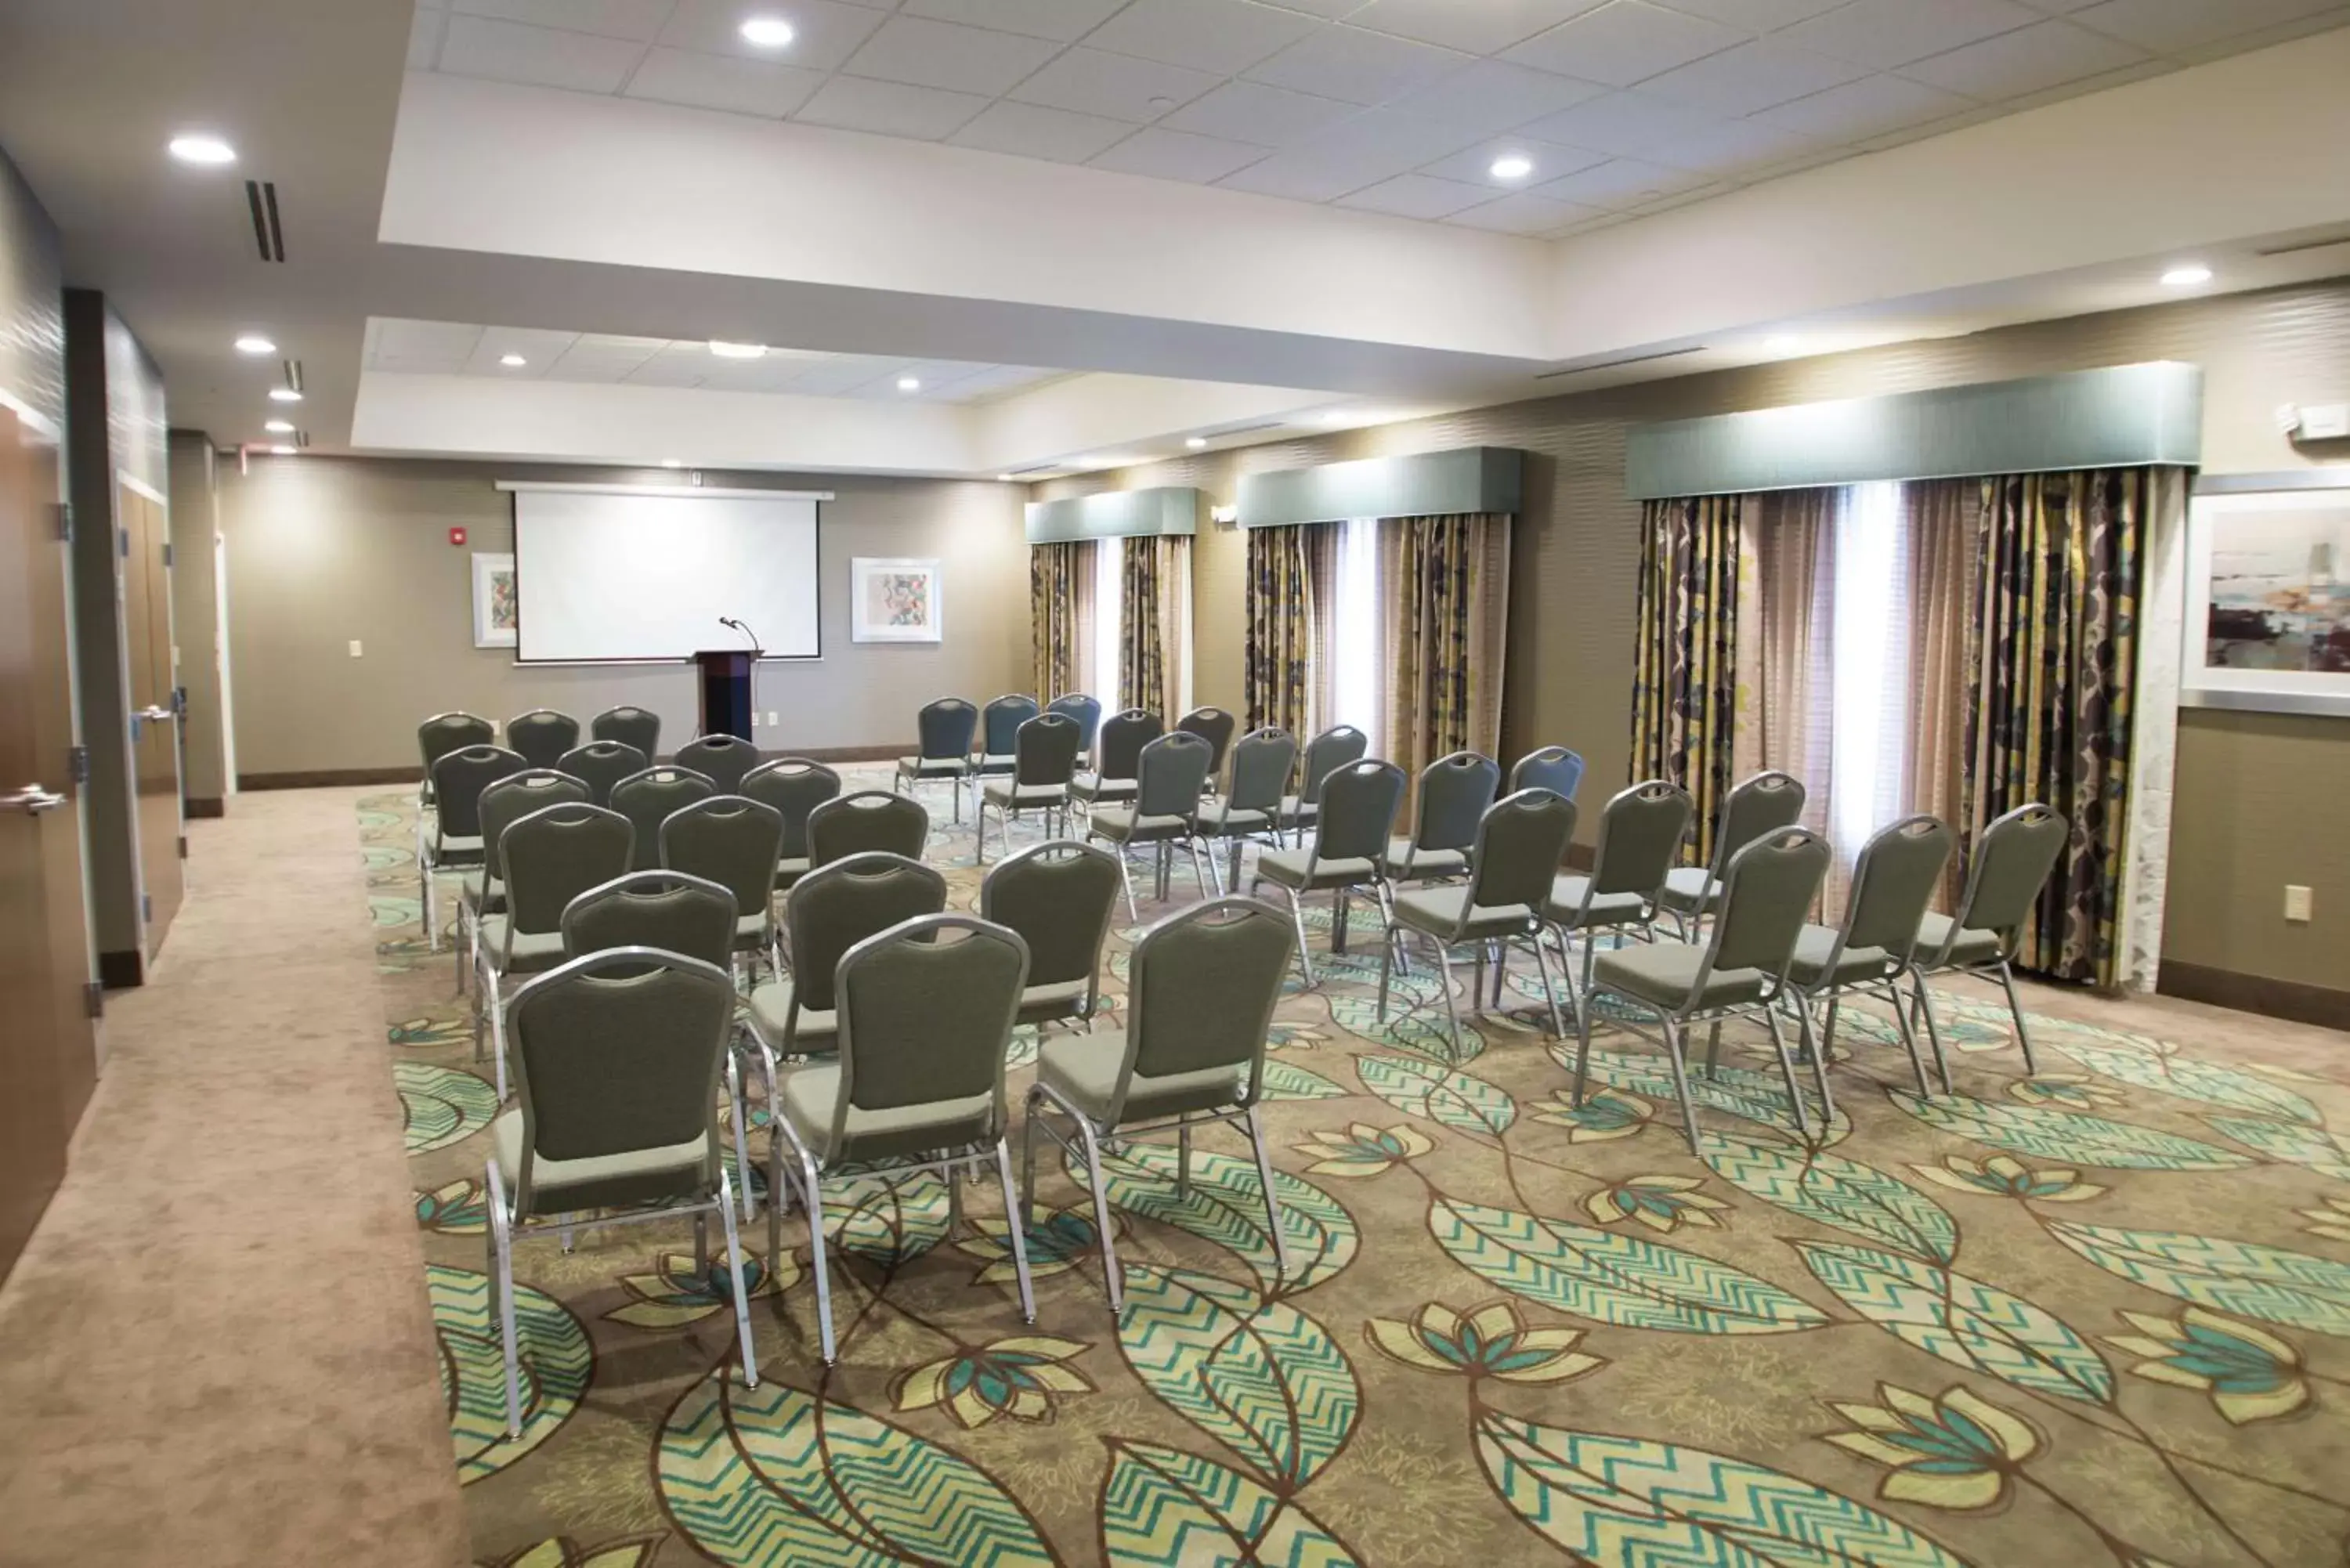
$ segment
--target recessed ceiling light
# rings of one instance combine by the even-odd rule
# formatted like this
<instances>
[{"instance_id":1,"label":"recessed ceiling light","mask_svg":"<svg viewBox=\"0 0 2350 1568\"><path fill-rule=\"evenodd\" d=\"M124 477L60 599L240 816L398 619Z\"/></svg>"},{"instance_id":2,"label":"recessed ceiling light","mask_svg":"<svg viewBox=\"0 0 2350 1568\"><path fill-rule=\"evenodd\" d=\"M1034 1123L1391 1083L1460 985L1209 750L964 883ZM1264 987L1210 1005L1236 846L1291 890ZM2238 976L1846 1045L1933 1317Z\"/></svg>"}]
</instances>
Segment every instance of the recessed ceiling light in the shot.
<instances>
[{"instance_id":1,"label":"recessed ceiling light","mask_svg":"<svg viewBox=\"0 0 2350 1568\"><path fill-rule=\"evenodd\" d=\"M1524 178L1534 171L1534 164L1531 159L1522 154L1504 154L1494 161L1490 166L1489 172L1492 178L1503 181L1515 181Z\"/></svg>"},{"instance_id":2,"label":"recessed ceiling light","mask_svg":"<svg viewBox=\"0 0 2350 1568\"><path fill-rule=\"evenodd\" d=\"M296 455L297 448L291 444L278 443L271 446L270 451L274 455Z\"/></svg>"},{"instance_id":3,"label":"recessed ceiling light","mask_svg":"<svg viewBox=\"0 0 2350 1568\"><path fill-rule=\"evenodd\" d=\"M897 389L902 392L913 392L920 389L921 382L917 377L905 376L898 379L896 382Z\"/></svg>"},{"instance_id":4,"label":"recessed ceiling light","mask_svg":"<svg viewBox=\"0 0 2350 1568\"><path fill-rule=\"evenodd\" d=\"M255 334L247 334L235 338L234 347L240 353L252 356L265 356L276 353L276 345L268 337Z\"/></svg>"},{"instance_id":5,"label":"recessed ceiling light","mask_svg":"<svg viewBox=\"0 0 2350 1568\"><path fill-rule=\"evenodd\" d=\"M2184 264L2168 269L2161 276L2160 281L2164 286L2173 287L2191 287L2210 282L2213 275L2210 267L2199 264Z\"/></svg>"},{"instance_id":6,"label":"recessed ceiling light","mask_svg":"<svg viewBox=\"0 0 2350 1568\"><path fill-rule=\"evenodd\" d=\"M1770 336L1764 340L1763 348L1767 353L1784 354L1794 351L1799 345L1800 339L1794 334L1782 333Z\"/></svg>"},{"instance_id":7,"label":"recessed ceiling light","mask_svg":"<svg viewBox=\"0 0 2350 1568\"><path fill-rule=\"evenodd\" d=\"M268 395L272 400L286 403L300 402L304 397L301 392L291 388L280 387L270 389Z\"/></svg>"},{"instance_id":8,"label":"recessed ceiling light","mask_svg":"<svg viewBox=\"0 0 2350 1568\"><path fill-rule=\"evenodd\" d=\"M768 351L765 345L712 340L708 344L709 351L715 356L727 358L752 359L764 357Z\"/></svg>"},{"instance_id":9,"label":"recessed ceiling light","mask_svg":"<svg viewBox=\"0 0 2350 1568\"><path fill-rule=\"evenodd\" d=\"M292 434L296 427L291 422L284 420L273 419L265 421L264 429L266 432L274 434Z\"/></svg>"},{"instance_id":10,"label":"recessed ceiling light","mask_svg":"<svg viewBox=\"0 0 2350 1568\"><path fill-rule=\"evenodd\" d=\"M167 146L171 155L180 161L201 166L217 166L234 163L237 160L234 148L223 139L211 135L192 133L173 137Z\"/></svg>"},{"instance_id":11,"label":"recessed ceiling light","mask_svg":"<svg viewBox=\"0 0 2350 1568\"><path fill-rule=\"evenodd\" d=\"M1313 416L1314 422L1327 427L1334 427L1350 423L1357 416L1349 410L1332 410L1324 411Z\"/></svg>"},{"instance_id":12,"label":"recessed ceiling light","mask_svg":"<svg viewBox=\"0 0 2350 1568\"><path fill-rule=\"evenodd\" d=\"M794 40L796 32L789 23L778 17L761 16L746 19L740 26L739 34L746 41L762 48L780 48L789 46Z\"/></svg>"},{"instance_id":13,"label":"recessed ceiling light","mask_svg":"<svg viewBox=\"0 0 2350 1568\"><path fill-rule=\"evenodd\" d=\"M1000 482L1009 483L1014 481L1015 475L1009 473L999 473L995 478Z\"/></svg>"},{"instance_id":14,"label":"recessed ceiling light","mask_svg":"<svg viewBox=\"0 0 2350 1568\"><path fill-rule=\"evenodd\" d=\"M501 357L499 363L505 368L521 368L526 365L526 358L517 353L506 353Z\"/></svg>"},{"instance_id":15,"label":"recessed ceiling light","mask_svg":"<svg viewBox=\"0 0 2350 1568\"><path fill-rule=\"evenodd\" d=\"M672 458L661 459L661 466L666 469L680 469L683 467L682 460Z\"/></svg>"},{"instance_id":16,"label":"recessed ceiling light","mask_svg":"<svg viewBox=\"0 0 2350 1568\"><path fill-rule=\"evenodd\" d=\"M1199 436L1187 437L1186 443L1187 447L1196 450L1204 448L1208 443L1206 438Z\"/></svg>"}]
</instances>

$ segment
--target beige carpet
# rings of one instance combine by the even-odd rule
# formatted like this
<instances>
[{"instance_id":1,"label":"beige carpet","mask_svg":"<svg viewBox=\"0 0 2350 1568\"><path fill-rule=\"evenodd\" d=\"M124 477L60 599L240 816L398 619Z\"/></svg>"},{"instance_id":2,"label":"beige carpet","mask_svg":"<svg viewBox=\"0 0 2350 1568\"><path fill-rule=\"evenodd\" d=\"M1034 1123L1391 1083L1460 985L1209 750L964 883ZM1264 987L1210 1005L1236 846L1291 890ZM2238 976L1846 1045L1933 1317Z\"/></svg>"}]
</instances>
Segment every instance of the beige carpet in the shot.
<instances>
[{"instance_id":1,"label":"beige carpet","mask_svg":"<svg viewBox=\"0 0 2350 1568\"><path fill-rule=\"evenodd\" d=\"M22 1564L396 1565L432 1568L466 1559L465 1527L442 1409L419 1239L407 1194L400 1105L389 1083L361 868L350 828L355 791L241 795L227 820L194 823L189 891L152 984L109 1001L110 1055L62 1189L0 1295L0 1563Z\"/></svg>"}]
</instances>

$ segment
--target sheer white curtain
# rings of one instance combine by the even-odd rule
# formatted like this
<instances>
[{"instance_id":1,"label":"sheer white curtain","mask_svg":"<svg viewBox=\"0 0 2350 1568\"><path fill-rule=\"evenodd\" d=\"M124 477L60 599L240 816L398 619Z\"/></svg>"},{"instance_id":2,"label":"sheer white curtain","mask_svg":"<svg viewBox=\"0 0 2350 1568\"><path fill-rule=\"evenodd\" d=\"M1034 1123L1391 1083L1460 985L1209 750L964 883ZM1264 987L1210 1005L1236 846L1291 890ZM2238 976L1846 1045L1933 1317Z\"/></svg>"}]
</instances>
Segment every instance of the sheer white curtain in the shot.
<instances>
[{"instance_id":1,"label":"sheer white curtain","mask_svg":"<svg viewBox=\"0 0 2350 1568\"><path fill-rule=\"evenodd\" d=\"M1078 687L1101 701L1106 713L1118 711L1123 602L1122 582L1124 539L1106 538L1095 542L1092 552L1089 624L1081 630Z\"/></svg>"},{"instance_id":2,"label":"sheer white curtain","mask_svg":"<svg viewBox=\"0 0 2350 1568\"><path fill-rule=\"evenodd\" d=\"M1326 723L1351 725L1367 734L1371 757L1384 756L1386 699L1380 658L1382 603L1378 576L1378 521L1374 518L1356 518L1338 524L1335 605L1329 620L1330 705Z\"/></svg>"}]
</instances>

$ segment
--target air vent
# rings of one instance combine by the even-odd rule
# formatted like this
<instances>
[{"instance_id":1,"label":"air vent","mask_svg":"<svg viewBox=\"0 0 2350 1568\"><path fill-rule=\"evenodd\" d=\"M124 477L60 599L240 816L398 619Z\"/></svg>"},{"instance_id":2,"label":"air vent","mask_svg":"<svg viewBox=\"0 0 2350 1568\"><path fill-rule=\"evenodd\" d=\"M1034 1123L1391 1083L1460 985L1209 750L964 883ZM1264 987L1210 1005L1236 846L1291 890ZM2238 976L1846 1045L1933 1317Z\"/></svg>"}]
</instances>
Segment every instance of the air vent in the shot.
<instances>
[{"instance_id":1,"label":"air vent","mask_svg":"<svg viewBox=\"0 0 2350 1568\"><path fill-rule=\"evenodd\" d=\"M2263 258L2292 254L2350 244L2350 234L2346 234L2258 250L2256 254Z\"/></svg>"},{"instance_id":2,"label":"air vent","mask_svg":"<svg viewBox=\"0 0 2350 1568\"><path fill-rule=\"evenodd\" d=\"M300 392L305 390L303 368L301 360L289 358L282 362L286 387L294 391Z\"/></svg>"},{"instance_id":3,"label":"air vent","mask_svg":"<svg viewBox=\"0 0 2350 1568\"><path fill-rule=\"evenodd\" d=\"M1265 431L1285 428L1283 421L1274 421L1261 422L1246 426L1215 430L1207 433L1210 439L1218 440Z\"/></svg>"},{"instance_id":4,"label":"air vent","mask_svg":"<svg viewBox=\"0 0 2350 1568\"><path fill-rule=\"evenodd\" d=\"M1623 358L1596 363L1572 367L1538 374L1534 379L1544 380L1670 359L1706 351L1706 346L1700 345L1685 348Z\"/></svg>"},{"instance_id":5,"label":"air vent","mask_svg":"<svg viewBox=\"0 0 2350 1568\"><path fill-rule=\"evenodd\" d=\"M265 263L284 264L286 257L276 189L273 182L244 182L250 213L260 258Z\"/></svg>"}]
</instances>

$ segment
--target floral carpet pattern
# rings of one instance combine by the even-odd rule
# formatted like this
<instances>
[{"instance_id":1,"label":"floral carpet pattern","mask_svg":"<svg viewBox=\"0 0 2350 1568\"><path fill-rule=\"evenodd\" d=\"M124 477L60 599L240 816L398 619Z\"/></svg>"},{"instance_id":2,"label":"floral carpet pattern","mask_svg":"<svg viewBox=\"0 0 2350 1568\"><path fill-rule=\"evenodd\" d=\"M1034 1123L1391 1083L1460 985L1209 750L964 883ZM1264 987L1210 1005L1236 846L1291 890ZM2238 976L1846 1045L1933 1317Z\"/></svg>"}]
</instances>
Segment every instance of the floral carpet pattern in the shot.
<instances>
[{"instance_id":1,"label":"floral carpet pattern","mask_svg":"<svg viewBox=\"0 0 2350 1568\"><path fill-rule=\"evenodd\" d=\"M456 1469L467 1488L476 1560L503 1568L644 1568L648 1563L1236 1564L2123 1564L2129 1568L2298 1567L2350 1561L2350 1058L2263 1061L2257 1020L2224 1056L2090 1023L2035 1017L2042 1075L2026 1079L2002 1010L1969 992L1940 996L1958 1093L1921 1099L1887 1019L1848 1009L1836 1048L1838 1116L1799 1139L1761 1036L1729 1032L1718 1076L1693 1074L1704 1147L1688 1152L1661 1055L1620 1028L1596 1037L1594 1097L1570 1104L1570 1052L1542 1031L1538 981L1512 965L1504 1013L1474 1014L1453 1052L1428 965L1417 962L1384 1026L1374 1014L1378 943L1358 923L1348 954L1326 961L1330 909L1308 908L1322 984L1278 1009L1265 1117L1291 1268L1276 1269L1253 1166L1236 1135L1203 1134L1182 1194L1170 1146L1131 1142L1107 1162L1127 1305L1108 1313L1082 1174L1042 1157L1033 1239L1039 1318L1023 1324L993 1185L972 1188L956 1233L939 1177L868 1178L832 1189L839 1366L820 1364L804 1221L786 1222L785 1256L751 1271L761 1386L742 1380L723 1267L696 1272L688 1223L533 1236L517 1250L527 1423L508 1438L485 1267L482 1135L498 1109L447 948L428 953L415 890L412 800L391 793L361 803L392 1075L403 1104ZM939 826L930 849L961 909L977 900L969 827ZM1121 994L1131 928L1112 939L1107 993Z\"/></svg>"}]
</instances>

